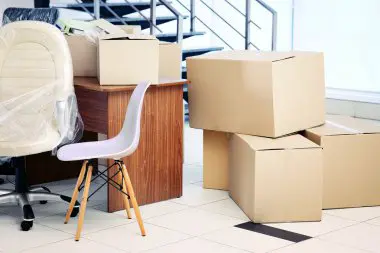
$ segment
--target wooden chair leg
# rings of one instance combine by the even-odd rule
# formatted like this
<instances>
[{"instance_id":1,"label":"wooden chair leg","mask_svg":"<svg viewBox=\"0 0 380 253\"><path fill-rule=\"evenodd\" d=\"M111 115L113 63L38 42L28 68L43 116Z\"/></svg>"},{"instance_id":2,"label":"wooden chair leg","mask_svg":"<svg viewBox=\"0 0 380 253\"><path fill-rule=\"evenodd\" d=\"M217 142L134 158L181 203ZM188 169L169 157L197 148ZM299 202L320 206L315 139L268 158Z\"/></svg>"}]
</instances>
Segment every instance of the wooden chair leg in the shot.
<instances>
[{"instance_id":1,"label":"wooden chair leg","mask_svg":"<svg viewBox=\"0 0 380 253\"><path fill-rule=\"evenodd\" d=\"M76 185L74 189L69 207L66 213L66 215L64 223L67 224L71 216L71 214L72 212L79 193L78 189L80 186L83 180L85 174L87 163L89 161L84 161L78 178Z\"/></svg>"},{"instance_id":2,"label":"wooden chair leg","mask_svg":"<svg viewBox=\"0 0 380 253\"><path fill-rule=\"evenodd\" d=\"M124 181L126 185L128 192L129 196L130 194L130 199L135 213L137 221L139 225L142 236L145 236L146 234L141 215L138 204L136 199L131 181L125 165L126 164L122 164L122 170L124 178Z\"/></svg>"},{"instance_id":3,"label":"wooden chair leg","mask_svg":"<svg viewBox=\"0 0 380 253\"><path fill-rule=\"evenodd\" d=\"M81 232L82 230L84 219L86 208L88 197L91 181L92 172L93 168L91 164L90 166L89 164L87 172L85 185L84 187L84 191L81 202L79 215L78 224L77 230L75 238L76 241L79 241Z\"/></svg>"},{"instance_id":4,"label":"wooden chair leg","mask_svg":"<svg viewBox=\"0 0 380 253\"><path fill-rule=\"evenodd\" d=\"M128 219L132 219L132 217L130 209L130 205L128 197L124 193L123 195L124 207L126 211ZM122 190L127 193L128 192L126 186L126 185L123 181L122 173L120 170L120 173L118 175L118 181L122 186Z\"/></svg>"}]
</instances>

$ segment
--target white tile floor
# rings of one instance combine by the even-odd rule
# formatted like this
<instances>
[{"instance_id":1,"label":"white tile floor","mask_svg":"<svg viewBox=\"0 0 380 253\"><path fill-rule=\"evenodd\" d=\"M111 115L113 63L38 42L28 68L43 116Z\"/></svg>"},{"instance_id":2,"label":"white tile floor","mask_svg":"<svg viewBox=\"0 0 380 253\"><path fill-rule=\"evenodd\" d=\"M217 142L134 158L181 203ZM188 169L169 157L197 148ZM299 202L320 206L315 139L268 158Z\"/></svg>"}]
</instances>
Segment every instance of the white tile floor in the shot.
<instances>
[{"instance_id":1,"label":"white tile floor","mask_svg":"<svg viewBox=\"0 0 380 253\"><path fill-rule=\"evenodd\" d=\"M63 225L64 213L66 208L64 204L53 202L43 205L38 204L34 206L36 217L34 228L28 232L19 232L19 218L20 212L18 208L0 205L0 253L25 252L33 253L88 252L98 253L141 252L153 253L198 252L241 253L245 252L308 253L353 253L380 252L380 207L374 207L324 211L323 222L290 223L284 224L270 224L270 226L310 236L314 238L299 243L295 243L285 240L234 227L235 225L248 221L246 216L229 197L227 192L214 190L207 190L202 188L202 131L186 128L185 137L184 194L181 198L144 206L141 209L148 235L144 237L140 237L138 225L134 219L128 221L124 211L105 213L106 191L101 191L90 200L83 231L83 236L80 242L74 242L73 236L76 228L76 218L72 219L68 225ZM47 185L53 191L70 195L76 180L67 180L57 183L52 183ZM2 186L3 189L12 185Z\"/></svg>"}]
</instances>

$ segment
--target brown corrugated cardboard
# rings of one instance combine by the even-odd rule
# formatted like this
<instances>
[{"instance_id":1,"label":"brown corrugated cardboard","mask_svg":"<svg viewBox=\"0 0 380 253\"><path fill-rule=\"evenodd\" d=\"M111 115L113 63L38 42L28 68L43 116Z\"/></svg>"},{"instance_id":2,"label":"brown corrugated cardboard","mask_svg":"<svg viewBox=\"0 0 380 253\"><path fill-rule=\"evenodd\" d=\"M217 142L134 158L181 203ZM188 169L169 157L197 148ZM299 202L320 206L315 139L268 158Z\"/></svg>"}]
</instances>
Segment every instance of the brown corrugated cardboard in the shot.
<instances>
[{"instance_id":1,"label":"brown corrugated cardboard","mask_svg":"<svg viewBox=\"0 0 380 253\"><path fill-rule=\"evenodd\" d=\"M117 26L121 28L128 34L141 34L141 26L135 25L119 25Z\"/></svg>"},{"instance_id":2,"label":"brown corrugated cardboard","mask_svg":"<svg viewBox=\"0 0 380 253\"><path fill-rule=\"evenodd\" d=\"M154 84L158 84L158 76L159 70L158 66L159 62L159 42L155 37L148 35L144 35L124 34L110 34L99 37L98 54L98 77L100 85L133 85L145 80L150 81Z\"/></svg>"},{"instance_id":3,"label":"brown corrugated cardboard","mask_svg":"<svg viewBox=\"0 0 380 253\"><path fill-rule=\"evenodd\" d=\"M232 134L229 144L229 165L230 177L229 182L230 194L232 198L252 221L259 223L303 221L321 221L322 209L322 148L298 134L275 139L237 134Z\"/></svg>"},{"instance_id":4,"label":"brown corrugated cardboard","mask_svg":"<svg viewBox=\"0 0 380 253\"><path fill-rule=\"evenodd\" d=\"M94 38L90 38L83 34L76 34L74 35L67 35L65 36L69 46L71 53L72 57L73 67L74 76L78 76L97 77L98 67L97 43ZM107 33L112 34L128 33L135 34L133 33L139 34L141 30L140 26L116 26L102 19L89 22Z\"/></svg>"},{"instance_id":5,"label":"brown corrugated cardboard","mask_svg":"<svg viewBox=\"0 0 380 253\"><path fill-rule=\"evenodd\" d=\"M179 44L173 43L160 43L159 48L159 77L174 79L181 79L181 70L182 52L181 47Z\"/></svg>"},{"instance_id":6,"label":"brown corrugated cardboard","mask_svg":"<svg viewBox=\"0 0 380 253\"><path fill-rule=\"evenodd\" d=\"M89 40L86 36L80 35L65 35L66 39L68 43L72 57L73 68L73 72L74 76L78 76L97 77L97 44Z\"/></svg>"},{"instance_id":7,"label":"brown corrugated cardboard","mask_svg":"<svg viewBox=\"0 0 380 253\"><path fill-rule=\"evenodd\" d=\"M228 147L229 137L231 134L227 133L214 131L204 130L203 133L203 186L204 188L224 190L228 190L228 180L229 176L228 165Z\"/></svg>"},{"instance_id":8,"label":"brown corrugated cardboard","mask_svg":"<svg viewBox=\"0 0 380 253\"><path fill-rule=\"evenodd\" d=\"M189 83L189 102L190 126L196 128L261 136L276 137L313 127L324 123L324 91L325 93L323 54L308 52L290 52L286 53L276 52L232 51L226 51L187 58L187 66Z\"/></svg>"},{"instance_id":9,"label":"brown corrugated cardboard","mask_svg":"<svg viewBox=\"0 0 380 253\"><path fill-rule=\"evenodd\" d=\"M352 207L373 206L380 205L380 158L379 154L380 148L380 125L367 120L360 119L344 116L328 116L326 124L320 127L309 129L305 131L305 136L323 147L324 161L323 209Z\"/></svg>"}]
</instances>

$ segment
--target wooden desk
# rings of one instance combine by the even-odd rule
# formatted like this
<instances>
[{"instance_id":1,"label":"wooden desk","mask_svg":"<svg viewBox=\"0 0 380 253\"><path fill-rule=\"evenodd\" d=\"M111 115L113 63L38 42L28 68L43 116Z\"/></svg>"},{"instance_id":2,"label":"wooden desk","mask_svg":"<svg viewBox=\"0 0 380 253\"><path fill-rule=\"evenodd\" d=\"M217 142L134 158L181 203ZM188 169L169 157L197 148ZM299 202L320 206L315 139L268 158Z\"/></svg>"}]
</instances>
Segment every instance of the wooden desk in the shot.
<instances>
[{"instance_id":1,"label":"wooden desk","mask_svg":"<svg viewBox=\"0 0 380 253\"><path fill-rule=\"evenodd\" d=\"M165 200L182 196L183 135L183 104L182 97L184 80L173 81L167 80L161 80L159 85L150 87L146 94L142 114L140 143L135 153L131 156L123 159L129 171L139 204L141 205ZM74 81L79 110L83 119L85 130L100 133L107 134L108 138L114 137L121 129L129 100L135 86L100 86L96 78L76 77ZM123 209L123 202L121 194L112 187L108 185L108 211L112 212ZM109 175L110 177L117 170L110 170ZM112 161L107 161L110 166Z\"/></svg>"}]
</instances>

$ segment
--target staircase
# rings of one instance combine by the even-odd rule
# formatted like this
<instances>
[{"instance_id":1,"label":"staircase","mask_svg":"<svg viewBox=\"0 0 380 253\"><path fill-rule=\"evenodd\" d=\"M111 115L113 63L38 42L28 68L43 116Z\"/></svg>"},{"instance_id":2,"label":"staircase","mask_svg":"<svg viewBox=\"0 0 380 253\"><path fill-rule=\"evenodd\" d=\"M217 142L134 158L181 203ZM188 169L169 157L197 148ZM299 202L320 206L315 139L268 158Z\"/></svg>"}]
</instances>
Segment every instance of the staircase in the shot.
<instances>
[{"instance_id":1,"label":"staircase","mask_svg":"<svg viewBox=\"0 0 380 253\"><path fill-rule=\"evenodd\" d=\"M232 28L236 33L235 35L239 36L244 39L245 43L244 48L259 50L257 46L251 42L251 25L259 26L251 20L251 8L252 2L257 3L272 14L272 42L271 49L275 50L277 26L277 13L262 0L246 0L246 9L245 14L232 3L232 0L217 0L227 2L233 11L238 11L245 19L245 34L243 34L231 25L222 15L217 12L204 0L172 0L173 2L166 0L142 0L138 1L126 0L119 2L114 2L103 0L75 0L77 3L63 4L52 4L51 7L64 8L73 10L86 12L91 19L103 18L112 23L119 25L124 24L141 26L142 30L149 29L151 34L153 34L161 41L182 43L183 40L196 36L202 36L207 33L211 33L223 43L223 46L195 48L183 48L182 60L184 61L188 57L199 55L214 51L218 51L226 49L233 50L234 48L208 24L200 17L196 15L195 8L206 8L210 11L225 25ZM165 33L160 29L160 25L173 21L177 22L176 31ZM173 15L164 15L156 16L156 10L158 6L164 6ZM172 6L174 1L183 9L189 14L185 16ZM183 21L187 19L190 23L190 27L189 31L183 31ZM198 23L204 27L206 31L195 31L195 23ZM182 77L187 78L185 62L182 68ZM187 102L187 87L184 87L184 98ZM126 15L138 13L132 17ZM149 10L149 15L144 14Z\"/></svg>"}]
</instances>

